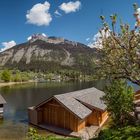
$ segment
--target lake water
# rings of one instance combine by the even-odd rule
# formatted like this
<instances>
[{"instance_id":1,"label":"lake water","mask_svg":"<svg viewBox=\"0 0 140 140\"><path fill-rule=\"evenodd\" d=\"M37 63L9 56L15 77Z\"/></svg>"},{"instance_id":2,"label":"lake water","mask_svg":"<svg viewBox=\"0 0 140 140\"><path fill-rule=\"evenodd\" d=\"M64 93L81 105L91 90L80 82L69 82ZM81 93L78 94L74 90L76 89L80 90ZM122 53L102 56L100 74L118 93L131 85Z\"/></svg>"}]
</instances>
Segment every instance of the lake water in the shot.
<instances>
[{"instance_id":1,"label":"lake water","mask_svg":"<svg viewBox=\"0 0 140 140\"><path fill-rule=\"evenodd\" d=\"M56 94L60 94L68 92L86 88L93 87L93 86L97 88L102 90L103 88L104 83L103 81L99 81L97 82L58 82L38 83L30 83L26 84L9 86L3 87L0 88L0 92L7 102L7 103L4 107L4 119L0 121L0 140L21 140L25 139L29 127L28 122L27 109L29 106L33 106ZM38 129L39 133L46 135L50 134L50 133L44 130L43 130ZM134 86L135 90L139 89L139 87L129 82L128 84Z\"/></svg>"},{"instance_id":2,"label":"lake water","mask_svg":"<svg viewBox=\"0 0 140 140\"><path fill-rule=\"evenodd\" d=\"M93 87L93 86L99 89L102 89L103 85L103 81L99 81L97 82L58 82L38 83L30 83L26 84L9 86L3 87L0 88L0 92L7 102L7 103L4 107L4 119L0 121L0 140L20 140L25 139L27 131L30 126L28 124L27 107L36 105L52 96L52 95L64 93L77 90L86 88ZM50 133L39 129L39 133L41 133L45 135Z\"/></svg>"}]
</instances>

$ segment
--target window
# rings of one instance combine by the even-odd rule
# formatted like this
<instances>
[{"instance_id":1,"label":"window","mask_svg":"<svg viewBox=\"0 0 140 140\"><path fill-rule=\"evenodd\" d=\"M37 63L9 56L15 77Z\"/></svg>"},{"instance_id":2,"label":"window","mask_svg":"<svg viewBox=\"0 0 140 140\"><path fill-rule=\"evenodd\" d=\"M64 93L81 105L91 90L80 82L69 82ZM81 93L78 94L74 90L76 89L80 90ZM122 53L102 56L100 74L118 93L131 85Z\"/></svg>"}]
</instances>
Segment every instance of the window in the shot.
<instances>
[{"instance_id":1,"label":"window","mask_svg":"<svg viewBox=\"0 0 140 140\"><path fill-rule=\"evenodd\" d=\"M3 104L0 104L0 108L4 107L3 106Z\"/></svg>"}]
</instances>

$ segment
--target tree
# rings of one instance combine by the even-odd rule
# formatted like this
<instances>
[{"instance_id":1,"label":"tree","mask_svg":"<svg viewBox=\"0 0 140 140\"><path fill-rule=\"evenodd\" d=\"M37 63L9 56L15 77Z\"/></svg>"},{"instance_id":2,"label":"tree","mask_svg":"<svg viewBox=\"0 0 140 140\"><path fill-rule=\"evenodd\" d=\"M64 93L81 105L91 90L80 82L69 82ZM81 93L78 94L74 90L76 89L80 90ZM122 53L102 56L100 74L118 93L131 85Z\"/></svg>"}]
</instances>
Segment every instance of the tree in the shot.
<instances>
[{"instance_id":1,"label":"tree","mask_svg":"<svg viewBox=\"0 0 140 140\"><path fill-rule=\"evenodd\" d=\"M111 129L113 128L108 128L104 129L100 132L99 137L93 140L139 140L140 138L140 126L125 126L127 127L119 128L120 129L115 128Z\"/></svg>"},{"instance_id":2,"label":"tree","mask_svg":"<svg viewBox=\"0 0 140 140\"><path fill-rule=\"evenodd\" d=\"M31 75L31 77L29 77L30 73L24 72L22 72L20 73L22 82L29 81L29 79L33 79Z\"/></svg>"},{"instance_id":3,"label":"tree","mask_svg":"<svg viewBox=\"0 0 140 140\"><path fill-rule=\"evenodd\" d=\"M14 82L21 82L22 80L21 76L19 72L17 72L13 78Z\"/></svg>"},{"instance_id":4,"label":"tree","mask_svg":"<svg viewBox=\"0 0 140 140\"><path fill-rule=\"evenodd\" d=\"M123 80L114 80L116 81L112 81L112 83L108 86L106 88L105 92L105 96L103 98L105 102L106 106L107 104L107 109L112 119L115 124L121 126L119 125L124 125L127 121L127 119L129 115L129 113L133 111L133 88L131 86L127 86L127 83Z\"/></svg>"},{"instance_id":5,"label":"tree","mask_svg":"<svg viewBox=\"0 0 140 140\"><path fill-rule=\"evenodd\" d=\"M1 79L5 82L10 82L11 76L11 74L9 70L4 70L1 75Z\"/></svg>"},{"instance_id":6,"label":"tree","mask_svg":"<svg viewBox=\"0 0 140 140\"><path fill-rule=\"evenodd\" d=\"M117 16L118 15L114 14L110 16L112 23L110 27L108 23L107 24L105 17L103 16L100 17L102 22L103 27L100 31L102 43L102 48L100 51L102 55L97 63L98 67L97 70L97 74L101 77L110 78L108 79L124 78L136 84L140 85L140 31L139 29L140 25L140 21L139 14L137 10L137 4L134 4L134 15L136 18L136 25L134 29L130 29L130 28L129 24L125 24L120 21L119 25L120 29L118 33L115 31L117 24L118 26L117 20Z\"/></svg>"}]
</instances>

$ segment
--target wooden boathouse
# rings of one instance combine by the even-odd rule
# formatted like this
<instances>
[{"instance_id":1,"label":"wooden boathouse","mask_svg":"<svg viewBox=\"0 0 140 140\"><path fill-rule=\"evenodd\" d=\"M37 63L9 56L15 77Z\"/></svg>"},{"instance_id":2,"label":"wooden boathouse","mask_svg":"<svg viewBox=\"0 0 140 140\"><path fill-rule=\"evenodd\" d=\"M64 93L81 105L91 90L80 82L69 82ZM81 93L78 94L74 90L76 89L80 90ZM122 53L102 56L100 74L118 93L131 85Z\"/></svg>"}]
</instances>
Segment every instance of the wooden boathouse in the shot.
<instances>
[{"instance_id":1,"label":"wooden boathouse","mask_svg":"<svg viewBox=\"0 0 140 140\"><path fill-rule=\"evenodd\" d=\"M101 91L95 88L89 88L87 89L81 90L67 93L58 95L55 95L39 104L37 106L31 107L28 108L29 122L30 123L37 126L46 125L51 125L77 132L84 128L92 125L93 126L102 126L108 118L108 114L106 110L106 106L103 101L102 98L104 96L104 92Z\"/></svg>"},{"instance_id":2,"label":"wooden boathouse","mask_svg":"<svg viewBox=\"0 0 140 140\"><path fill-rule=\"evenodd\" d=\"M134 98L134 102L135 110L135 114L136 118L140 121L140 90L139 90L135 93Z\"/></svg>"},{"instance_id":3,"label":"wooden boathouse","mask_svg":"<svg viewBox=\"0 0 140 140\"><path fill-rule=\"evenodd\" d=\"M4 105L5 103L6 105L6 102L4 98L3 98L1 94L0 95L0 117L3 117Z\"/></svg>"}]
</instances>

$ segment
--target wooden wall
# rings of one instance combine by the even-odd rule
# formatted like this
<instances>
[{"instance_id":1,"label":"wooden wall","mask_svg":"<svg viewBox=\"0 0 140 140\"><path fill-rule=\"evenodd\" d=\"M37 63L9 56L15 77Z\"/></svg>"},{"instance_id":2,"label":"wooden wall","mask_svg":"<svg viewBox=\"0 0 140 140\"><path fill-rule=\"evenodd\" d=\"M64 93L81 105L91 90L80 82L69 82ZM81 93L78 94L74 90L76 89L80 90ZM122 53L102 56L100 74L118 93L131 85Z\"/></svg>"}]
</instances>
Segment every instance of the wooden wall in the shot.
<instances>
[{"instance_id":1,"label":"wooden wall","mask_svg":"<svg viewBox=\"0 0 140 140\"><path fill-rule=\"evenodd\" d=\"M85 128L86 124L86 120L82 120L80 121L79 119L78 124L77 131L79 131L84 128Z\"/></svg>"},{"instance_id":2,"label":"wooden wall","mask_svg":"<svg viewBox=\"0 0 140 140\"><path fill-rule=\"evenodd\" d=\"M108 117L108 112L106 111L102 112L101 113L100 121L99 125L102 126L104 124Z\"/></svg>"},{"instance_id":3,"label":"wooden wall","mask_svg":"<svg viewBox=\"0 0 140 140\"><path fill-rule=\"evenodd\" d=\"M87 117L87 122L86 120L87 124L86 122L87 126L94 125L99 125L99 122L100 112L96 110L92 110L94 111Z\"/></svg>"},{"instance_id":4,"label":"wooden wall","mask_svg":"<svg viewBox=\"0 0 140 140\"><path fill-rule=\"evenodd\" d=\"M43 120L43 109L40 109L40 107L37 111L38 120L38 124L42 122Z\"/></svg>"},{"instance_id":5,"label":"wooden wall","mask_svg":"<svg viewBox=\"0 0 140 140\"><path fill-rule=\"evenodd\" d=\"M51 100L37 109L38 115L38 123L50 124L58 126L62 128L70 129L70 130L74 131L78 131L84 128L85 128L85 126L95 125L98 126L103 123L107 116L107 111L103 112L93 109L93 111L88 117L83 120L81 120L77 117L71 112L68 110L62 105L54 99L51 99Z\"/></svg>"},{"instance_id":6,"label":"wooden wall","mask_svg":"<svg viewBox=\"0 0 140 140\"><path fill-rule=\"evenodd\" d=\"M37 125L38 124L38 120L37 111L33 109L28 109L29 122L34 125Z\"/></svg>"},{"instance_id":7,"label":"wooden wall","mask_svg":"<svg viewBox=\"0 0 140 140\"><path fill-rule=\"evenodd\" d=\"M140 98L140 90L136 91L136 93L134 95L134 100L139 100Z\"/></svg>"},{"instance_id":8,"label":"wooden wall","mask_svg":"<svg viewBox=\"0 0 140 140\"><path fill-rule=\"evenodd\" d=\"M86 122L88 122L86 124L88 125L86 126L95 125L99 126L101 124L107 119L108 115L107 111L103 112L96 110L93 109L92 115L91 113L87 118Z\"/></svg>"},{"instance_id":9,"label":"wooden wall","mask_svg":"<svg viewBox=\"0 0 140 140\"><path fill-rule=\"evenodd\" d=\"M140 100L140 94L136 94L134 97L134 100Z\"/></svg>"},{"instance_id":10,"label":"wooden wall","mask_svg":"<svg viewBox=\"0 0 140 140\"><path fill-rule=\"evenodd\" d=\"M42 122L43 123L51 124L64 128L69 129L74 131L78 131L78 125L80 125L79 120L76 116L66 109L56 101L53 98L52 100L48 102L44 105L43 104L41 111L42 109L42 113L40 113L40 117L42 114L42 120L40 119ZM81 125L80 127L82 127Z\"/></svg>"},{"instance_id":11,"label":"wooden wall","mask_svg":"<svg viewBox=\"0 0 140 140\"><path fill-rule=\"evenodd\" d=\"M104 121L108 116L108 112L106 111L102 113L102 121Z\"/></svg>"}]
</instances>

